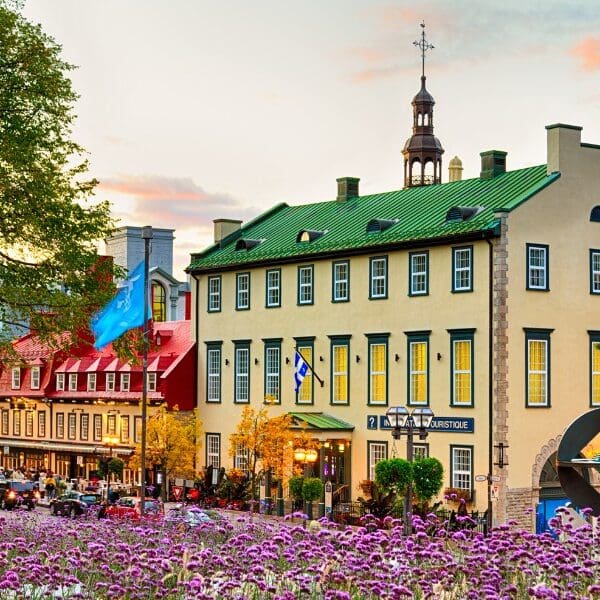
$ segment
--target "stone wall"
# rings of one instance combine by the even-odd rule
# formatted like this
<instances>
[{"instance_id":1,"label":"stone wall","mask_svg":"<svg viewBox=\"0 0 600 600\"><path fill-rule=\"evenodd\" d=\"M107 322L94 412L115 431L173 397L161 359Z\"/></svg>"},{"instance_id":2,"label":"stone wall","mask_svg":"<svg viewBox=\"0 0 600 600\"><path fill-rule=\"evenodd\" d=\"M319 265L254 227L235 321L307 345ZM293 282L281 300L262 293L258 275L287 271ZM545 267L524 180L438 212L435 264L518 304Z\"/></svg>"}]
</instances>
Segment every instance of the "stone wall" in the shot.
<instances>
[{"instance_id":1,"label":"stone wall","mask_svg":"<svg viewBox=\"0 0 600 600\"><path fill-rule=\"evenodd\" d=\"M530 531L535 531L535 507L539 494L538 492L530 488L514 488L506 490L506 520L512 520L516 521L518 527Z\"/></svg>"}]
</instances>

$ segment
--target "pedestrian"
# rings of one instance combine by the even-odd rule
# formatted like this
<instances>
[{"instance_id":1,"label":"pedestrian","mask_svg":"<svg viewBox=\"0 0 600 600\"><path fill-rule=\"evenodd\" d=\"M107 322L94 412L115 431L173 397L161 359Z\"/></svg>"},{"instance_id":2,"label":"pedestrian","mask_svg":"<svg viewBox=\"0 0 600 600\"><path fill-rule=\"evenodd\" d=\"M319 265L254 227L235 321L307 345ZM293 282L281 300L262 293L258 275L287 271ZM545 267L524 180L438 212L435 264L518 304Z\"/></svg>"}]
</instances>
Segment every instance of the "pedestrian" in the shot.
<instances>
[{"instance_id":1,"label":"pedestrian","mask_svg":"<svg viewBox=\"0 0 600 600\"><path fill-rule=\"evenodd\" d=\"M56 489L56 481L52 474L52 472L48 472L48 474L44 482L46 493L46 498L50 500L55 497Z\"/></svg>"}]
</instances>

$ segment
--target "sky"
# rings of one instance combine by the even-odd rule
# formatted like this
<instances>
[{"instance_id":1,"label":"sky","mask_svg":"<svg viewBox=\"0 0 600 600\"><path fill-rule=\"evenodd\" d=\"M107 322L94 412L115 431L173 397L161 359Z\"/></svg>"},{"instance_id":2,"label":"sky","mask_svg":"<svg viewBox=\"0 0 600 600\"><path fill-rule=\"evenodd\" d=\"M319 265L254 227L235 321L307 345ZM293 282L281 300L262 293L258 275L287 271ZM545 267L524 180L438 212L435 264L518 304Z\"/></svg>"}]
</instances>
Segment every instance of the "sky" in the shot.
<instances>
[{"instance_id":1,"label":"sky","mask_svg":"<svg viewBox=\"0 0 600 600\"><path fill-rule=\"evenodd\" d=\"M292 2L277 0L26 0L22 13L62 45L64 59L78 67L71 76L78 98L73 138L89 152L90 174L99 180L95 199L109 200L119 225L166 227L175 229L174 276L183 281L190 256L212 243L213 218L248 220L277 203L299 204L335 199L337 177L359 177L361 195L403 188L402 147L412 131L412 98L420 89L421 57L413 42L420 38L422 20L431 49L426 58L427 89L435 98L434 129L444 148L443 181L447 181L447 164L456 154L463 160L463 178L479 176L481 151L506 150L508 170L546 163L546 125L558 122L582 126L582 141L600 145L600 3L596 0L505 0L501 3L482 0L307 0Z\"/></svg>"}]
</instances>

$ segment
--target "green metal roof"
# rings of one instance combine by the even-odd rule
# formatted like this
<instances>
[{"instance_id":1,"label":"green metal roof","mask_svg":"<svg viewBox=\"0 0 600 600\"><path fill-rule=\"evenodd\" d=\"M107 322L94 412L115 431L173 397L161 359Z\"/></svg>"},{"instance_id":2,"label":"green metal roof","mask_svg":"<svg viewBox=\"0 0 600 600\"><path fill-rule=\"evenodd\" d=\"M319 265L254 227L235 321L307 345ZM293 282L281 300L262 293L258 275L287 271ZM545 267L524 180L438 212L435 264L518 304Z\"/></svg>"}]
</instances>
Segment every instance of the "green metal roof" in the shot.
<instances>
[{"instance_id":1,"label":"green metal roof","mask_svg":"<svg viewBox=\"0 0 600 600\"><path fill-rule=\"evenodd\" d=\"M343 430L350 431L354 430L354 426L335 417L322 413L313 413L291 412L290 415L295 422L300 421L314 429L325 430Z\"/></svg>"},{"instance_id":2,"label":"green metal roof","mask_svg":"<svg viewBox=\"0 0 600 600\"><path fill-rule=\"evenodd\" d=\"M290 260L308 260L324 255L377 251L396 246L417 246L432 243L496 235L497 221L495 214L498 210L511 211L559 177L559 173L547 174L546 164L503 173L491 179L476 178L443 184L409 188L384 193L353 197L345 201L331 201L293 206L281 204L275 206L223 240L201 252L193 255L188 271L197 272L236 268L240 266ZM445 222L449 208L458 207L481 207L480 211L468 220L455 222ZM397 220L396 224L378 233L367 233L367 224L374 219ZM311 242L296 242L300 230L312 230L326 233ZM241 239L262 241L249 250L236 250L236 241Z\"/></svg>"}]
</instances>

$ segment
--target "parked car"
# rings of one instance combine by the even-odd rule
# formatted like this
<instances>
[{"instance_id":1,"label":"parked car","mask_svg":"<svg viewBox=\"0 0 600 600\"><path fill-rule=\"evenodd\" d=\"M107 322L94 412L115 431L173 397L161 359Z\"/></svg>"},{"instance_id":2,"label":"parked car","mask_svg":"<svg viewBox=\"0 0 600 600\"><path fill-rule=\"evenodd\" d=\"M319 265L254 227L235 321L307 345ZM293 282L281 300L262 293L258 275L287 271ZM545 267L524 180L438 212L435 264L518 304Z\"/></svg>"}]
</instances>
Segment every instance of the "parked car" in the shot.
<instances>
[{"instance_id":1,"label":"parked car","mask_svg":"<svg viewBox=\"0 0 600 600\"><path fill-rule=\"evenodd\" d=\"M60 514L74 517L83 514L88 511L90 506L99 505L102 497L98 494L87 492L84 493L75 491L70 491L50 501L50 509L52 514L56 515Z\"/></svg>"},{"instance_id":2,"label":"parked car","mask_svg":"<svg viewBox=\"0 0 600 600\"><path fill-rule=\"evenodd\" d=\"M139 520L141 515L141 497L120 497L114 504L110 504L106 509L106 516L112 518L127 518L135 520ZM164 516L164 507L161 501L147 496L144 503L144 518L156 520L161 520Z\"/></svg>"},{"instance_id":3,"label":"parked car","mask_svg":"<svg viewBox=\"0 0 600 600\"><path fill-rule=\"evenodd\" d=\"M171 509L170 509L165 517L165 522L177 525L181 524L187 527L196 527L206 523L210 523L219 518L219 515L214 511L206 511L194 506L188 507L180 505Z\"/></svg>"},{"instance_id":4,"label":"parked car","mask_svg":"<svg viewBox=\"0 0 600 600\"><path fill-rule=\"evenodd\" d=\"M38 502L40 495L33 482L27 481L4 480L0 482L0 508L7 510L11 510L20 507L25 507L29 510L33 510Z\"/></svg>"}]
</instances>

